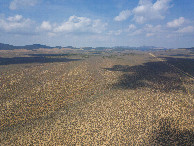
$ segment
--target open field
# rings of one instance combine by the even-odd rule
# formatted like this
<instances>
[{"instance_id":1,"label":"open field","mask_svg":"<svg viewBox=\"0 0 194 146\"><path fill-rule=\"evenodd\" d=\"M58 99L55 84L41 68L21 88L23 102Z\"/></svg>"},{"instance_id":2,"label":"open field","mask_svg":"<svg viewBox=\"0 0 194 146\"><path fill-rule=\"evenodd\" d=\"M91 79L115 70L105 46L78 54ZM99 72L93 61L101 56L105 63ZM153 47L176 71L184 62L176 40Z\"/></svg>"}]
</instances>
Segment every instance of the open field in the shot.
<instances>
[{"instance_id":1,"label":"open field","mask_svg":"<svg viewBox=\"0 0 194 146\"><path fill-rule=\"evenodd\" d=\"M194 89L194 56L193 52L182 50L156 51L149 54L150 52L131 51L115 52L98 52L63 50L44 50L28 51L24 50L16 51L0 51L0 58L0 145L149 145L194 145L194 125L193 121L194 113L193 101Z\"/></svg>"}]
</instances>

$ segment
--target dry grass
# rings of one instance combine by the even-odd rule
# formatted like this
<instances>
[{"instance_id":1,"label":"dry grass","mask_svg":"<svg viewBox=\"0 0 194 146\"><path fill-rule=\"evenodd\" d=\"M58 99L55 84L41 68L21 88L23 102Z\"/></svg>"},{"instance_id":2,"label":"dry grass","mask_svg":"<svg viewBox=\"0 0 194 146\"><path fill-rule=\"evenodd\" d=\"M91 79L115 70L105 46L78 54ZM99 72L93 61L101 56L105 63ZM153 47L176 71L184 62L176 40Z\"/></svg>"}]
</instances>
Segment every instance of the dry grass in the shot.
<instances>
[{"instance_id":1,"label":"dry grass","mask_svg":"<svg viewBox=\"0 0 194 146\"><path fill-rule=\"evenodd\" d=\"M166 92L160 88L166 88L167 84L161 86L160 82L153 82L147 78L143 78L145 82L151 84L153 88L149 86L138 86L135 88L124 88L116 87L124 74L132 75L131 72L121 71L107 70L107 68L112 68L116 65L127 66L137 66L147 62L154 62L156 61L147 54L138 52L137 54L120 55L116 54L109 55L105 53L103 58L102 55L94 55L79 61L61 63L41 64L41 66L35 65L18 71L13 68L6 72L2 72L0 87L0 96L1 100L0 115L0 126L1 130L0 141L1 145L97 145L173 145L193 145L193 118L194 114L193 103L193 97L183 90L175 90ZM178 84L184 85L186 89L192 92L193 88L193 83L183 76ZM165 70L164 76L168 76L180 79L180 75L169 70ZM135 69L133 72L140 71ZM151 72L150 75L155 77ZM160 87L159 89L153 87Z\"/></svg>"}]
</instances>

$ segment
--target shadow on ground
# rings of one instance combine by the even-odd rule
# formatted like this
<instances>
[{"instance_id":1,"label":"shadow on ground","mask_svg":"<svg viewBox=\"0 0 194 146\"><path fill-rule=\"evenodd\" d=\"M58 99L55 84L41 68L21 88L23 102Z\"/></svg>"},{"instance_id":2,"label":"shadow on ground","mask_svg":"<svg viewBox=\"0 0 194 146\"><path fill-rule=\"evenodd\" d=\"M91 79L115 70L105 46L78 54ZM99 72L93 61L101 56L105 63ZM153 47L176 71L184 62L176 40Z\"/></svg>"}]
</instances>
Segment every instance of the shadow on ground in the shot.
<instances>
[{"instance_id":1,"label":"shadow on ground","mask_svg":"<svg viewBox=\"0 0 194 146\"><path fill-rule=\"evenodd\" d=\"M194 59L188 58L180 58L166 57L167 58L163 58L165 59L167 63L169 63L177 67L185 72L189 73L190 75L194 76Z\"/></svg>"},{"instance_id":2,"label":"shadow on ground","mask_svg":"<svg viewBox=\"0 0 194 146\"><path fill-rule=\"evenodd\" d=\"M60 57L69 56L69 54L25 54L27 55L35 57Z\"/></svg>"},{"instance_id":3,"label":"shadow on ground","mask_svg":"<svg viewBox=\"0 0 194 146\"><path fill-rule=\"evenodd\" d=\"M105 68L106 70L113 71L119 71L123 72L123 74L119 79L117 83L113 84L114 89L115 88L130 89L135 89L143 87L147 87L153 89L168 92L175 90L181 90L186 93L186 90L181 80L180 80L178 72L166 64L162 62L149 62L142 65L134 66L120 65L116 65L111 68ZM167 62L169 63L180 64L175 66L178 66L176 67L185 66L185 70L187 71L186 68L192 68L192 65L191 60L187 59L177 59L175 60L170 58L166 58ZM190 69L190 73L193 73L192 69ZM180 63L184 62L183 63L183 64Z\"/></svg>"},{"instance_id":4,"label":"shadow on ground","mask_svg":"<svg viewBox=\"0 0 194 146\"><path fill-rule=\"evenodd\" d=\"M177 57L175 56L180 57L192 57L194 55L190 54L175 54L171 55L168 56L174 56Z\"/></svg>"},{"instance_id":5,"label":"shadow on ground","mask_svg":"<svg viewBox=\"0 0 194 146\"><path fill-rule=\"evenodd\" d=\"M49 63L60 62L64 62L77 61L81 59L69 59L64 57L69 55L67 54L30 54L28 55L33 57L21 57L5 58L1 58L0 56L0 65L6 65L15 64L19 64L36 63Z\"/></svg>"},{"instance_id":6,"label":"shadow on ground","mask_svg":"<svg viewBox=\"0 0 194 146\"><path fill-rule=\"evenodd\" d=\"M190 146L194 144L194 134L193 130L180 130L178 127L178 123L175 122L178 122L173 119L164 118L159 121L159 127L155 128L157 129L153 131L149 142L150 145L188 145Z\"/></svg>"}]
</instances>

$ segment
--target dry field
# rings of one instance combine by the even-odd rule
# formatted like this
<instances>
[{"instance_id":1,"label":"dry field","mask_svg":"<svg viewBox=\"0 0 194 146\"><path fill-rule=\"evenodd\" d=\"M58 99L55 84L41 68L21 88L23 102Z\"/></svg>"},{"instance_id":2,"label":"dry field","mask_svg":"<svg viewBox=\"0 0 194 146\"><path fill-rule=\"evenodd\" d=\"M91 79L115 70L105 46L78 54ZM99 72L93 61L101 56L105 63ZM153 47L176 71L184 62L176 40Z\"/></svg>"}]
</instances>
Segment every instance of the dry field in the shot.
<instances>
[{"instance_id":1,"label":"dry field","mask_svg":"<svg viewBox=\"0 0 194 146\"><path fill-rule=\"evenodd\" d=\"M193 102L194 88L194 58L191 52L187 54L182 54L185 52L161 51L153 52L151 56L148 52L129 51L123 52L102 52L98 53L94 52L69 51L65 50L61 51L57 50L45 52L43 50L29 51L20 50L20 52L8 51L0 52L0 138L0 145L194 145L194 126L193 122L194 112ZM189 75L183 73L188 73Z\"/></svg>"}]
</instances>

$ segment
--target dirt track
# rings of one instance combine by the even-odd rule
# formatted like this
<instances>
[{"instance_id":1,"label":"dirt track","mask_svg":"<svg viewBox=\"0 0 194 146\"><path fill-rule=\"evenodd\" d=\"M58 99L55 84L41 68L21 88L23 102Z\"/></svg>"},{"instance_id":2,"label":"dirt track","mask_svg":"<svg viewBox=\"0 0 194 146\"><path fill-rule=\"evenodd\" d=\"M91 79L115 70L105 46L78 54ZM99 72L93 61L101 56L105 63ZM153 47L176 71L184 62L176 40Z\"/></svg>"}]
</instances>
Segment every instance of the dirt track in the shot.
<instances>
[{"instance_id":1,"label":"dirt track","mask_svg":"<svg viewBox=\"0 0 194 146\"><path fill-rule=\"evenodd\" d=\"M41 145L83 145L81 144L90 145L125 145L166 144L185 144L189 145L193 144L193 118L194 114L193 105L193 97L188 95L187 89L192 93L193 87L193 82L189 80L165 64L152 57L147 54L140 53L140 54L111 57L93 56L83 60L73 62L63 63L44 64L43 66L35 66L26 70L12 74L12 78L8 78L6 73L1 77L1 81L4 81L5 85L1 87L1 98L3 97L1 109L1 135L0 143L3 145L9 145L13 144L20 145L34 144ZM3 95L9 94L10 88L13 93L18 92L15 96L10 95L8 105L8 98ZM22 77L14 75L20 75L23 72ZM18 116L13 117L13 113ZM2 112L6 109L6 113Z\"/></svg>"}]
</instances>

